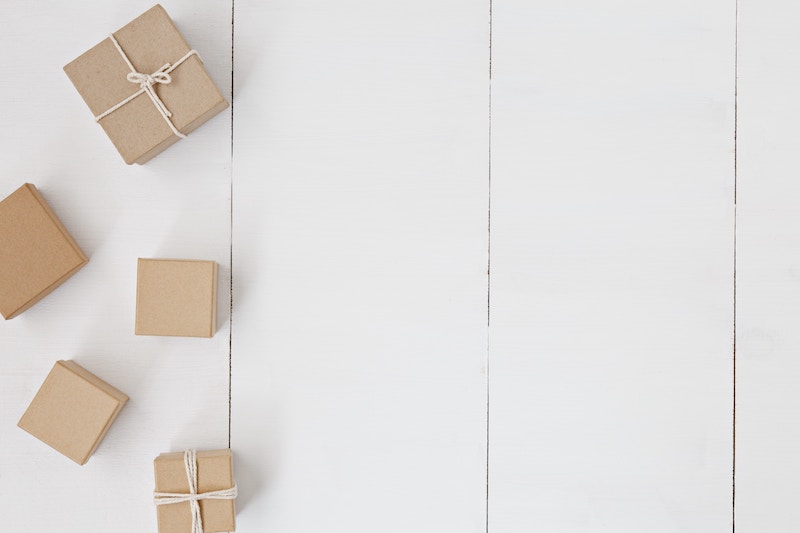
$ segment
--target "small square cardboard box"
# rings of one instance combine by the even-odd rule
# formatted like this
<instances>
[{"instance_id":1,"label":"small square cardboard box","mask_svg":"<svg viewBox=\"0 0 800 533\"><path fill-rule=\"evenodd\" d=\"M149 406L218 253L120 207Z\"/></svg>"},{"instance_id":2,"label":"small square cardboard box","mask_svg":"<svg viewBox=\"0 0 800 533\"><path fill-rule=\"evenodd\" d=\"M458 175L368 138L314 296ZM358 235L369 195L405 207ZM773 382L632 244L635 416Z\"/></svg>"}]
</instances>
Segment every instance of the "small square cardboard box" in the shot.
<instances>
[{"instance_id":1,"label":"small square cardboard box","mask_svg":"<svg viewBox=\"0 0 800 533\"><path fill-rule=\"evenodd\" d=\"M64 67L65 72L127 164L143 164L228 107L228 104L208 74L199 55L191 49L161 5L156 5Z\"/></svg>"},{"instance_id":2,"label":"small square cardboard box","mask_svg":"<svg viewBox=\"0 0 800 533\"><path fill-rule=\"evenodd\" d=\"M84 465L96 449L128 400L126 395L72 361L59 360L54 366L19 422L18 426L80 465Z\"/></svg>"},{"instance_id":3,"label":"small square cardboard box","mask_svg":"<svg viewBox=\"0 0 800 533\"><path fill-rule=\"evenodd\" d=\"M201 337L213 337L216 331L217 293L218 266L215 261L206 261L162 259L140 259L138 261L135 334L140 335Z\"/></svg>"},{"instance_id":4,"label":"small square cardboard box","mask_svg":"<svg viewBox=\"0 0 800 533\"><path fill-rule=\"evenodd\" d=\"M235 486L233 473L232 454L230 449L209 451L196 451L197 494L230 489ZM189 494L189 484L184 461L184 452L160 454L154 461L155 483L156 492L183 494ZM235 532L235 504L233 499L202 499L198 501L204 533ZM181 502L157 506L158 533L192 533L192 515L189 502Z\"/></svg>"},{"instance_id":5,"label":"small square cardboard box","mask_svg":"<svg viewBox=\"0 0 800 533\"><path fill-rule=\"evenodd\" d=\"M87 263L88 259L33 184L25 184L0 203L0 313L6 319L11 319L29 308L63 283Z\"/></svg>"}]
</instances>

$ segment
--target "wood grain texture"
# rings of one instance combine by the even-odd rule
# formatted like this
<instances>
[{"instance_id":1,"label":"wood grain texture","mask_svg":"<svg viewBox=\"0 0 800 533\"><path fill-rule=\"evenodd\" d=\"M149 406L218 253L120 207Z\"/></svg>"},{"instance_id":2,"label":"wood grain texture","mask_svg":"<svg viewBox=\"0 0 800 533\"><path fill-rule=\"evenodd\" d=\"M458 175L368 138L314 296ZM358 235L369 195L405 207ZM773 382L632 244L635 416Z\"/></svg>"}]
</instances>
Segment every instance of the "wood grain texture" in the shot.
<instances>
[{"instance_id":1,"label":"wood grain texture","mask_svg":"<svg viewBox=\"0 0 800 533\"><path fill-rule=\"evenodd\" d=\"M299 1L270 3L236 1L234 136L234 274L232 438L240 490L238 525L241 531L464 532L485 531L485 396L488 169L488 4L483 1L414 0L400 3Z\"/></svg>"},{"instance_id":2,"label":"wood grain texture","mask_svg":"<svg viewBox=\"0 0 800 533\"><path fill-rule=\"evenodd\" d=\"M727 532L731 531L733 264L733 197L735 4L726 1L656 3L631 1L550 3L498 0L493 1L491 318L490 333L489 532L498 533L532 530L567 532Z\"/></svg>"},{"instance_id":3,"label":"wood grain texture","mask_svg":"<svg viewBox=\"0 0 800 533\"><path fill-rule=\"evenodd\" d=\"M156 531L152 460L157 454L186 447L234 449L240 531L516 532L727 532L732 530L734 249L736 243L736 530L746 533L794 531L799 432L792 423L800 398L795 392L798 271L795 168L797 6L787 0L690 2L466 0L236 2L236 101L229 109L144 166L126 167L61 69L64 65L151 6L153 1L60 3L0 2L1 198L25 182L35 183L91 262L46 299L0 328L0 510L7 531ZM56 359L73 359L132 398L94 456L80 468L17 428L16 424ZM219 265L218 330L212 340L133 336L137 257L215 260ZM165 6L227 97L232 81L232 0L174 0ZM492 10L491 190L489 186L489 6ZM738 4L738 126L734 118ZM230 325L231 256L235 286L233 329ZM491 272L488 280L488 217L491 192Z\"/></svg>"},{"instance_id":4,"label":"wood grain texture","mask_svg":"<svg viewBox=\"0 0 800 533\"><path fill-rule=\"evenodd\" d=\"M739 57L737 250L737 344L736 531L744 533L777 533L798 530L800 519L795 510L800 491L796 481L800 471L800 432L796 421L800 406L800 395L797 384L800 379L800 331L797 326L800 315L800 239L797 202L800 192L798 154L800 107L797 97L800 81L796 67L800 38L796 28L800 15L800 6L793 2L740 0L739 5Z\"/></svg>"},{"instance_id":5,"label":"wood grain texture","mask_svg":"<svg viewBox=\"0 0 800 533\"><path fill-rule=\"evenodd\" d=\"M63 72L62 67L108 34L150 7L152 2L90 2L73 5L50 1L31 4L14 0L0 4L0 68L9 75L0 77L0 99L3 111L0 138L3 170L0 174L0 196L5 196L27 181L36 185L90 259L89 264L48 297L17 318L0 323L0 491L4 531L112 531L124 533L156 531L152 461L159 453L188 447L219 448L228 444L229 253L230 247L230 114L220 115L145 166L126 167ZM56 359L72 359L129 395L131 399L90 461L80 468L15 426ZM167 257L216 260L221 266L219 330L213 339L134 337L136 257ZM201 53L212 76L222 88L230 87L231 3L174 0L167 7L189 42Z\"/></svg>"}]
</instances>

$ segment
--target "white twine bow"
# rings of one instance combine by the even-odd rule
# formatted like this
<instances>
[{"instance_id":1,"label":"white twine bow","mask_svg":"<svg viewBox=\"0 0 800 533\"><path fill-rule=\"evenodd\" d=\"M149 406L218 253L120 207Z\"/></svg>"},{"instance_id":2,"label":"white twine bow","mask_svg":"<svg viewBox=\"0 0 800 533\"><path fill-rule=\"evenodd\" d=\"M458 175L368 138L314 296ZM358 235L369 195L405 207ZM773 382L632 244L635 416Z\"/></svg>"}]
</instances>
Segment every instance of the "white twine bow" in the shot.
<instances>
[{"instance_id":1,"label":"white twine bow","mask_svg":"<svg viewBox=\"0 0 800 533\"><path fill-rule=\"evenodd\" d=\"M128 97L94 118L99 122L102 119L128 103L143 93L147 94L162 117L175 135L181 138L187 137L174 126L171 120L172 113L167 108L156 92L154 86L158 84L168 85L172 82L171 72L190 57L194 55L200 56L195 50L191 50L181 58L173 64L167 63L152 74L141 73L136 70L112 33L109 37L112 42L131 71L126 77L127 81L138 84L140 89Z\"/></svg>"},{"instance_id":2,"label":"white twine bow","mask_svg":"<svg viewBox=\"0 0 800 533\"><path fill-rule=\"evenodd\" d=\"M192 516L192 533L203 533L203 529L202 520L198 501L206 499L235 499L238 493L236 484L232 487L228 489L207 492L198 494L197 489L197 472L196 451L192 449L184 451L184 464L187 475L189 487L189 493L180 493L154 492L154 502L156 506L173 504L185 502L189 502Z\"/></svg>"}]
</instances>

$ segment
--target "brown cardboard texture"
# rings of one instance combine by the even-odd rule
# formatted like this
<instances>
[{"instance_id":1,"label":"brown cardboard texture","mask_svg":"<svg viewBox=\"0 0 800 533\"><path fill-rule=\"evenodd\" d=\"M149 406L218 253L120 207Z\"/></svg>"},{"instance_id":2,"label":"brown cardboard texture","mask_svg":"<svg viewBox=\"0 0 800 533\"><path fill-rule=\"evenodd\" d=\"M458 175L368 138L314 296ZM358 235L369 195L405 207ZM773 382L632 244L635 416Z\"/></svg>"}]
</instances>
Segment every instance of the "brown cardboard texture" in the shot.
<instances>
[{"instance_id":1,"label":"brown cardboard texture","mask_svg":"<svg viewBox=\"0 0 800 533\"><path fill-rule=\"evenodd\" d=\"M6 319L11 319L29 308L59 286L87 263L88 259L33 184L25 184L0 202L0 313Z\"/></svg>"},{"instance_id":2,"label":"brown cardboard texture","mask_svg":"<svg viewBox=\"0 0 800 533\"><path fill-rule=\"evenodd\" d=\"M210 451L196 451L197 471L197 492L202 493L228 489L234 486L232 455L230 449ZM189 494L188 478L184 464L184 452L160 454L154 461L155 481L155 491L162 492ZM235 532L235 504L233 499L201 499L199 503L204 533ZM157 506L158 533L191 533L192 520L189 502L177 503Z\"/></svg>"},{"instance_id":3,"label":"brown cardboard texture","mask_svg":"<svg viewBox=\"0 0 800 533\"><path fill-rule=\"evenodd\" d=\"M213 337L216 331L217 295L217 263L213 261L200 261L139 258L138 263L135 335L203 337Z\"/></svg>"},{"instance_id":4,"label":"brown cardboard texture","mask_svg":"<svg viewBox=\"0 0 800 533\"><path fill-rule=\"evenodd\" d=\"M126 395L72 361L57 361L19 422L18 426L82 466L94 452L123 407L128 400Z\"/></svg>"},{"instance_id":5,"label":"brown cardboard texture","mask_svg":"<svg viewBox=\"0 0 800 533\"><path fill-rule=\"evenodd\" d=\"M144 92L98 121L127 164L143 164L180 139L173 132L149 95ZM110 38L107 38L64 67L66 73L96 118L140 90L140 83L126 79L131 70ZM186 135L226 108L228 104L210 77L198 55L193 55L169 73L170 83L153 83L152 87L171 114L170 120L179 131ZM156 5L113 34L137 73L151 75L166 65L178 62L191 49L161 5Z\"/></svg>"}]
</instances>

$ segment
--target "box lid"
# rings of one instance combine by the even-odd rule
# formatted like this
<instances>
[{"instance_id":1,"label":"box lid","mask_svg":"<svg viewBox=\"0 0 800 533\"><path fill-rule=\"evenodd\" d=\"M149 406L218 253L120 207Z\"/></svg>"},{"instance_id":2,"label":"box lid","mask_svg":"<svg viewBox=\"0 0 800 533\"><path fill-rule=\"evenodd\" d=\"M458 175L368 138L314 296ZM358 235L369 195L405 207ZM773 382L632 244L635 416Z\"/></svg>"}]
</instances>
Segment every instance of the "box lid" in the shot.
<instances>
[{"instance_id":1,"label":"box lid","mask_svg":"<svg viewBox=\"0 0 800 533\"><path fill-rule=\"evenodd\" d=\"M79 464L84 464L95 450L128 399L126 395L72 361L57 361L19 422L18 426Z\"/></svg>"},{"instance_id":2,"label":"box lid","mask_svg":"<svg viewBox=\"0 0 800 533\"><path fill-rule=\"evenodd\" d=\"M45 201L34 185L26 184L0 202L0 313L7 319L14 317L48 294L88 262L88 259Z\"/></svg>"}]
</instances>

